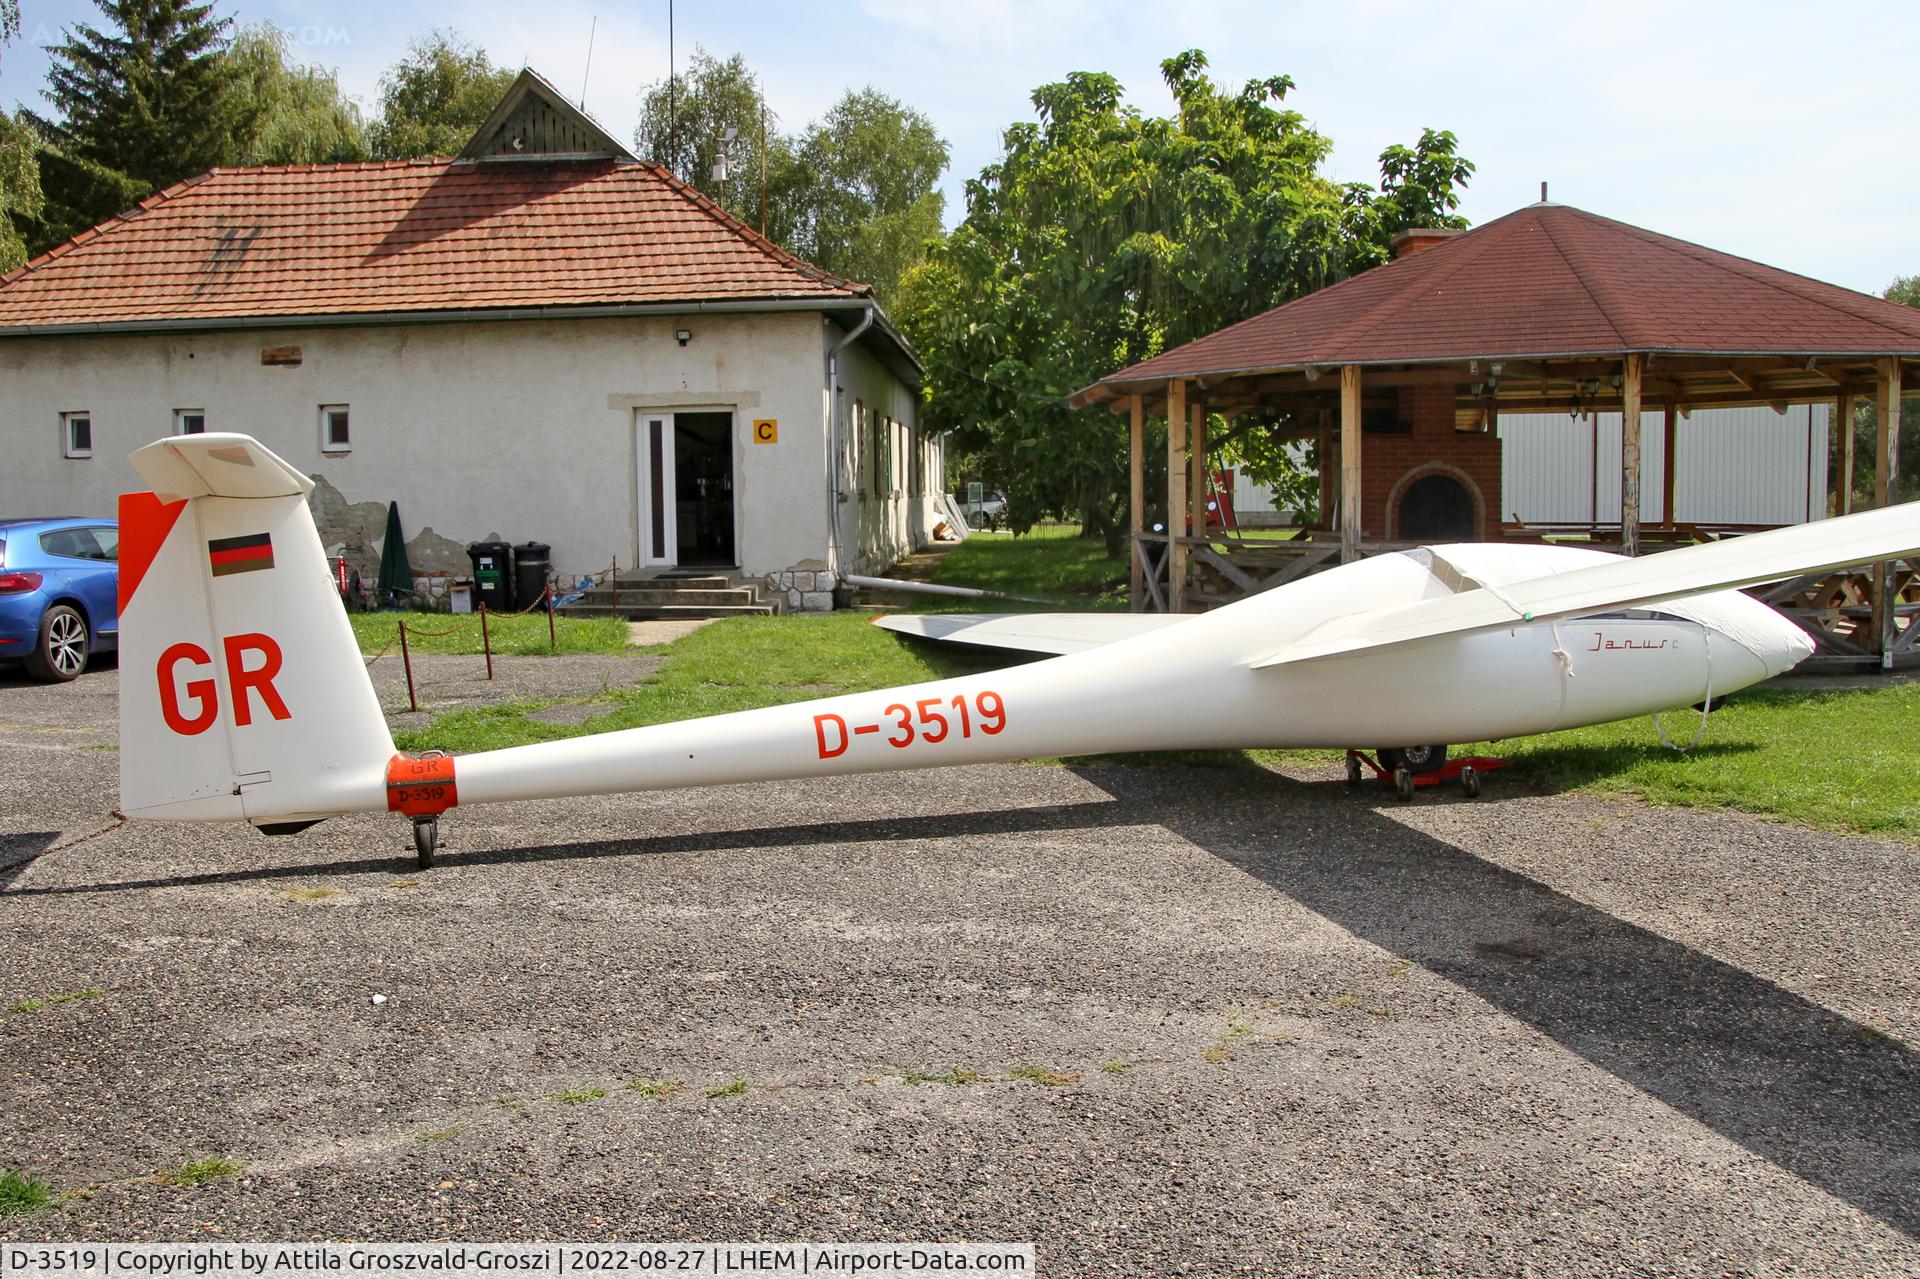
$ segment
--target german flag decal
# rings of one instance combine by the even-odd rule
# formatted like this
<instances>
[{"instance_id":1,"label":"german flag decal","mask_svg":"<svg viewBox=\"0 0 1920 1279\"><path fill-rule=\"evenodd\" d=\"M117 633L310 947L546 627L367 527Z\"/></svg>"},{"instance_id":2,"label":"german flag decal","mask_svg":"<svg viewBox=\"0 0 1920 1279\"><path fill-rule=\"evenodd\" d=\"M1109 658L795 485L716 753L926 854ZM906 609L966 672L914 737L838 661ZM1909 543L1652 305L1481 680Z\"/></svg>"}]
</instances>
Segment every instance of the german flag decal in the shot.
<instances>
[{"instance_id":1,"label":"german flag decal","mask_svg":"<svg viewBox=\"0 0 1920 1279\"><path fill-rule=\"evenodd\" d=\"M216 577L273 568L274 562L270 534L264 533L210 540L208 544L212 576Z\"/></svg>"}]
</instances>

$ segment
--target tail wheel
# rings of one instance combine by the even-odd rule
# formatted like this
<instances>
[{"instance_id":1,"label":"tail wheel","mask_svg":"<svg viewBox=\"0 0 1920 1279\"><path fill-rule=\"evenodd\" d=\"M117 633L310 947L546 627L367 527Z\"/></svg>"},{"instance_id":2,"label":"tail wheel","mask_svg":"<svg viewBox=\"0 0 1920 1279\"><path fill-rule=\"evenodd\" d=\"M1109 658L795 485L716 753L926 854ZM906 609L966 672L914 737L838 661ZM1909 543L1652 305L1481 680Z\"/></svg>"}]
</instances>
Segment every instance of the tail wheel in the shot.
<instances>
[{"instance_id":1,"label":"tail wheel","mask_svg":"<svg viewBox=\"0 0 1920 1279\"><path fill-rule=\"evenodd\" d=\"M1459 779L1464 795L1470 799L1478 798L1482 788L1480 775L1476 769L1469 765L1460 770Z\"/></svg>"},{"instance_id":2,"label":"tail wheel","mask_svg":"<svg viewBox=\"0 0 1920 1279\"><path fill-rule=\"evenodd\" d=\"M431 869L434 864L434 856L437 845L437 816L416 820L413 825L413 837L416 850L417 867L422 870Z\"/></svg>"},{"instance_id":3,"label":"tail wheel","mask_svg":"<svg viewBox=\"0 0 1920 1279\"><path fill-rule=\"evenodd\" d=\"M1410 802L1414 797L1415 788L1412 779L1412 775L1405 767L1395 768L1393 776L1396 796L1397 800L1402 803Z\"/></svg>"},{"instance_id":4,"label":"tail wheel","mask_svg":"<svg viewBox=\"0 0 1920 1279\"><path fill-rule=\"evenodd\" d=\"M1345 765L1347 784L1351 786L1358 786L1362 780L1362 764L1356 755L1349 754L1346 759Z\"/></svg>"},{"instance_id":5,"label":"tail wheel","mask_svg":"<svg viewBox=\"0 0 1920 1279\"><path fill-rule=\"evenodd\" d=\"M65 682L77 678L86 668L90 646L87 622L75 609L66 605L54 605L43 615L35 648L24 659L25 670L34 679L47 682Z\"/></svg>"}]
</instances>

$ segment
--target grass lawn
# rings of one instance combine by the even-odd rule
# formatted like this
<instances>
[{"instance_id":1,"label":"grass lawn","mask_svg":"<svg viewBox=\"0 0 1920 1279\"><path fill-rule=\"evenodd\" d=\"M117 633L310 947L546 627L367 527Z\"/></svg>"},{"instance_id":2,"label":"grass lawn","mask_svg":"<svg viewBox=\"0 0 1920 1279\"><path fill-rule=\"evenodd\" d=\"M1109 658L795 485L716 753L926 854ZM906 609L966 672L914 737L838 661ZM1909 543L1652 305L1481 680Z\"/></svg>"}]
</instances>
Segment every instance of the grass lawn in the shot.
<instances>
[{"instance_id":1,"label":"grass lawn","mask_svg":"<svg viewBox=\"0 0 1920 1279\"><path fill-rule=\"evenodd\" d=\"M1739 809L1825 828L1874 834L1920 844L1920 746L1915 746L1911 726L1920 720L1920 685L1897 685L1856 691L1796 690L1788 687L1742 693L1715 709L1702 747L1684 755L1662 746L1644 718L1498 743L1462 744L1454 752L1497 754L1513 760L1524 777L1553 788L1635 793L1654 803ZM670 645L633 651L663 654L668 662L645 683L591 699L603 712L576 726L528 720L525 712L550 703L531 702L449 713L400 739L402 748L474 751L709 715L938 678L1011 664L1012 653L978 654L914 642L872 626L864 613L731 619L717 622ZM978 534L948 554L935 580L1054 597L1079 608L1124 609L1124 562L1105 559L1100 543L1059 526L1024 535ZM1338 757L1334 753L1247 751L1103 757L1097 761L1246 768ZM624 624L562 621L562 652L623 650ZM500 652L546 652L544 618L500 620L511 640L495 639ZM392 636L393 613L355 616L363 650L374 652ZM1005 601L926 600L915 605L922 611L1034 609ZM1686 709L1664 717L1670 737L1690 741L1698 718ZM421 614L423 629L446 630L454 618ZM477 653L477 619L458 619L474 629L469 647L428 649Z\"/></svg>"},{"instance_id":2,"label":"grass lawn","mask_svg":"<svg viewBox=\"0 0 1920 1279\"><path fill-rule=\"evenodd\" d=\"M478 656L483 650L479 616L424 612L375 612L348 614L362 653L372 655L390 646L398 652L397 625L402 618L407 622L409 649L414 652ZM558 653L601 653L626 651L627 628L624 620L605 618L581 619L555 618ZM495 654L522 655L547 655L550 651L547 618L539 612L522 615L491 615L488 619L489 638Z\"/></svg>"},{"instance_id":3,"label":"grass lawn","mask_svg":"<svg viewBox=\"0 0 1920 1279\"><path fill-rule=\"evenodd\" d=\"M1910 684L1859 690L1797 690L1788 685L1742 692L1713 711L1701 747L1682 755L1661 745L1646 718L1503 742L1484 751L1510 757L1535 779L1549 786L1635 793L1656 804L1733 808L1776 816L1819 827L1879 835L1920 844L1920 747L1912 733L1920 717L1920 685ZM1683 744L1692 739L1699 717L1683 709L1661 717L1670 737Z\"/></svg>"},{"instance_id":4,"label":"grass lawn","mask_svg":"<svg viewBox=\"0 0 1920 1279\"><path fill-rule=\"evenodd\" d=\"M1128 607L1128 566L1125 557L1108 559L1101 538L1081 538L1075 525L1038 525L1022 536L1004 532L976 532L946 554L933 578L936 583L1013 593L1058 602L1052 606L999 599L973 600L928 595L916 599L913 612L1030 611L1054 607L1064 611L1125 611Z\"/></svg>"}]
</instances>

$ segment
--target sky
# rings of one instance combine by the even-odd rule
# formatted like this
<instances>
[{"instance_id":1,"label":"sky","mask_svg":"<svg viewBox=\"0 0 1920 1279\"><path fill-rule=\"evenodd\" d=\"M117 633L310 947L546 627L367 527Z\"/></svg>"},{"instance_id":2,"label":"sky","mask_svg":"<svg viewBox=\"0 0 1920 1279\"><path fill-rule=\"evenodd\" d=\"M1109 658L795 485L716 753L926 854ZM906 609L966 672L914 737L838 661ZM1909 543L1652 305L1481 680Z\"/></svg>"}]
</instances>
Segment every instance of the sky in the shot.
<instances>
[{"instance_id":1,"label":"sky","mask_svg":"<svg viewBox=\"0 0 1920 1279\"><path fill-rule=\"evenodd\" d=\"M1461 210L1476 225L1538 199L1543 179L1553 200L1849 287L1878 294L1897 276L1920 274L1920 166L1913 163L1913 67L1920 64L1920 28L1909 0L1847 0L1831 9L1782 0L1567 3L1563 0L1462 0L1446 5L1377 0L1301 3L1203 0L1145 5L1116 0L842 0L827 4L676 0L671 47L680 67L697 44L719 57L742 53L787 129L820 116L844 90L870 85L926 113L953 150L945 185L950 224L963 214L963 182L997 157L1002 130L1031 116L1031 89L1080 69L1115 73L1143 112L1171 113L1158 63L1185 48L1204 49L1222 85L1286 73L1297 85L1287 101L1335 144L1328 175L1340 181L1377 181L1379 152L1430 127L1452 129L1477 169ZM585 105L617 138L632 138L643 86L664 79L669 63L668 1L551 0L506 5L495 0L215 0L216 12L289 30L300 58L338 69L342 89L372 110L381 74L417 35L453 27L506 66L531 65ZM91 0L23 0L23 37L0 53L0 105L44 108L45 54L65 26L98 18Z\"/></svg>"}]
</instances>

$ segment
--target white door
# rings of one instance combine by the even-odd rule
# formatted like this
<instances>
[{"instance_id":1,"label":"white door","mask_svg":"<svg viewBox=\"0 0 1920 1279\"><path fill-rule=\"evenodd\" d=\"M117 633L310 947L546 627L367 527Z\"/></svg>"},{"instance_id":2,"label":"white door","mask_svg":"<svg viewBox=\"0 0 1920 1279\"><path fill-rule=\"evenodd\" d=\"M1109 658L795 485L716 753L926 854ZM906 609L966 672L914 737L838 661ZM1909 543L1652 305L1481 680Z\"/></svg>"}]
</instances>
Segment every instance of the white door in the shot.
<instances>
[{"instance_id":1,"label":"white door","mask_svg":"<svg viewBox=\"0 0 1920 1279\"><path fill-rule=\"evenodd\" d=\"M674 565L677 561L677 532L674 447L674 422L672 414L641 414L637 434L638 468L639 564L643 567Z\"/></svg>"}]
</instances>

